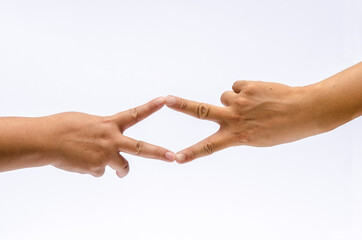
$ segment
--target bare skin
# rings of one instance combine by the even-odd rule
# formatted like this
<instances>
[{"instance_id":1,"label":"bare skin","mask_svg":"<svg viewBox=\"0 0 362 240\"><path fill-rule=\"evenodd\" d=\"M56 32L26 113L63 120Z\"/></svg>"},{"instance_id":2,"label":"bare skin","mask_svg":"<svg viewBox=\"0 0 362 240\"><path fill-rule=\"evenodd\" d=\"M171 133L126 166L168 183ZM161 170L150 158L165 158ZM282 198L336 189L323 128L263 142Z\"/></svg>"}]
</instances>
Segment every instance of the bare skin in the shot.
<instances>
[{"instance_id":1,"label":"bare skin","mask_svg":"<svg viewBox=\"0 0 362 240\"><path fill-rule=\"evenodd\" d=\"M217 132L198 143L181 151L176 154L176 162L185 163L229 147L244 145L264 147L286 143L329 131L349 121L362 115L362 62L361 62L321 82L303 87L290 87L282 84L256 81L236 81L232 87L233 91L224 92L221 97L221 102L226 107L220 107L188 100L172 96L167 96L166 105L172 109L202 119L213 121L219 124L220 128Z\"/></svg>"},{"instance_id":2,"label":"bare skin","mask_svg":"<svg viewBox=\"0 0 362 240\"><path fill-rule=\"evenodd\" d=\"M74 112L70 112L37 118L8 117L0 118L0 172L23 168L51 165L67 171L90 174L96 177L102 176L107 165L114 169L119 177L124 177L129 171L129 165L127 161L119 152L123 152L143 157L163 160L169 162L173 162L176 154L164 148L130 138L122 134L125 130L162 108L165 103L165 97L160 97L149 102L143 105L111 116L103 117Z\"/></svg>"}]
</instances>

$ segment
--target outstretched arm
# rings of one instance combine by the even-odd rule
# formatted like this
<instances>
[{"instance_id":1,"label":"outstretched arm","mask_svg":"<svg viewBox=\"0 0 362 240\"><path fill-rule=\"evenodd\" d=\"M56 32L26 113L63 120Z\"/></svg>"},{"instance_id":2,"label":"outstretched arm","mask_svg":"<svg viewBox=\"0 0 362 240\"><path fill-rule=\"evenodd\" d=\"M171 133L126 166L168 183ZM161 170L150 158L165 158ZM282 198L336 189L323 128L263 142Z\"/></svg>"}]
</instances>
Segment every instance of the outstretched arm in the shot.
<instances>
[{"instance_id":1,"label":"outstretched arm","mask_svg":"<svg viewBox=\"0 0 362 240\"><path fill-rule=\"evenodd\" d=\"M303 87L290 87L282 84L256 81L236 81L232 87L233 91L224 92L221 97L221 101L225 107L220 107L171 96L166 97L166 105L175 110L202 119L210 120L219 124L220 128L216 133L196 144L183 150L176 154L176 162L185 163L231 146L247 145L261 147L270 146L295 141L299 139L329 131L361 115L362 111L362 63L359 63L321 82Z\"/></svg>"},{"instance_id":2,"label":"outstretched arm","mask_svg":"<svg viewBox=\"0 0 362 240\"><path fill-rule=\"evenodd\" d=\"M95 176L99 176L103 175L106 164L115 169L119 177L125 176L129 170L128 162L118 152L123 152L148 158L158 159L170 162L174 160L175 154L166 149L127 137L122 133L128 128L157 111L164 106L166 100L162 97L153 100L144 105L107 117L103 117L73 112L63 113L45 117L35 118L9 117L0 118L0 172L22 168L51 165L68 171L91 174Z\"/></svg>"}]
</instances>

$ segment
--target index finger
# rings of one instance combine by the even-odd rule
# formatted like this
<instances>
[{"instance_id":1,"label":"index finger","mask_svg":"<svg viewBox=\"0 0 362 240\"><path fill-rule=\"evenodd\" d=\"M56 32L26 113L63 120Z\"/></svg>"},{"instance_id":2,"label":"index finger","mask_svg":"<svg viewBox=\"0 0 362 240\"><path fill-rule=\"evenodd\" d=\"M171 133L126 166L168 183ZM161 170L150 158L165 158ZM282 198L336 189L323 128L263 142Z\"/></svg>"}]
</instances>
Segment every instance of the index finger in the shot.
<instances>
[{"instance_id":1,"label":"index finger","mask_svg":"<svg viewBox=\"0 0 362 240\"><path fill-rule=\"evenodd\" d=\"M224 108L216 106L210 104L202 103L184 99L177 97L171 96L167 96L166 99L166 105L171 108L175 110L192 116L200 119L204 119L216 121L222 120L224 116L223 116L222 112Z\"/></svg>"},{"instance_id":2,"label":"index finger","mask_svg":"<svg viewBox=\"0 0 362 240\"><path fill-rule=\"evenodd\" d=\"M160 97L155 99L154 99L147 103L137 107L119 113L113 116L114 120L120 128L124 130L132 126L146 118L163 107L165 103L165 99L164 97Z\"/></svg>"}]
</instances>

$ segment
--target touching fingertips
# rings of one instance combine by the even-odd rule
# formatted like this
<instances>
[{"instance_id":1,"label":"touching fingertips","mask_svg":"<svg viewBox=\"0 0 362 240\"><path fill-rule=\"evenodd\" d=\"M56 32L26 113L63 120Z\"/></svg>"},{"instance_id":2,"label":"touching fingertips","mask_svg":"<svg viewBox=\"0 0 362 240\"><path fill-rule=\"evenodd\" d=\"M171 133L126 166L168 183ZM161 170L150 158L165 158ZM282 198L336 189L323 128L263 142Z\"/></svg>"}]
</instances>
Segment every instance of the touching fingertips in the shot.
<instances>
[{"instance_id":1,"label":"touching fingertips","mask_svg":"<svg viewBox=\"0 0 362 240\"><path fill-rule=\"evenodd\" d=\"M154 104L157 106L163 106L165 103L165 98L164 97L160 97L154 100Z\"/></svg>"},{"instance_id":2,"label":"touching fingertips","mask_svg":"<svg viewBox=\"0 0 362 240\"><path fill-rule=\"evenodd\" d=\"M166 105L169 107L171 107L175 105L177 101L177 99L175 97L171 96L167 96L166 99Z\"/></svg>"},{"instance_id":3,"label":"touching fingertips","mask_svg":"<svg viewBox=\"0 0 362 240\"><path fill-rule=\"evenodd\" d=\"M185 154L181 153L177 153L179 154L176 154L176 161L179 162L183 162L187 159L186 158Z\"/></svg>"},{"instance_id":4,"label":"touching fingertips","mask_svg":"<svg viewBox=\"0 0 362 240\"><path fill-rule=\"evenodd\" d=\"M171 152L166 152L165 156L167 160L168 159L170 161L174 161L175 159L175 154Z\"/></svg>"}]
</instances>

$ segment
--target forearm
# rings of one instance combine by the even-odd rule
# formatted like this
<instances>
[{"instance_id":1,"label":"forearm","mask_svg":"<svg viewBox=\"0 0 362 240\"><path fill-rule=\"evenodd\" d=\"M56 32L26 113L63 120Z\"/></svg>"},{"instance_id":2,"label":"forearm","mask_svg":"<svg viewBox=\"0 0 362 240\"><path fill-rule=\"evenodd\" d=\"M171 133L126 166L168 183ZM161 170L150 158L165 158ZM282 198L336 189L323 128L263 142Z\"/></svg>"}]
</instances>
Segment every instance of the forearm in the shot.
<instances>
[{"instance_id":1,"label":"forearm","mask_svg":"<svg viewBox=\"0 0 362 240\"><path fill-rule=\"evenodd\" d=\"M362 113L362 62L361 62L321 82L311 85L305 87L306 91L307 102L309 103L312 117L315 121L318 133L327 132L361 115Z\"/></svg>"},{"instance_id":2,"label":"forearm","mask_svg":"<svg viewBox=\"0 0 362 240\"><path fill-rule=\"evenodd\" d=\"M0 172L22 168L40 166L50 164L42 157L45 142L42 139L42 126L44 126L41 118L31 118L9 117L0 118Z\"/></svg>"}]
</instances>

